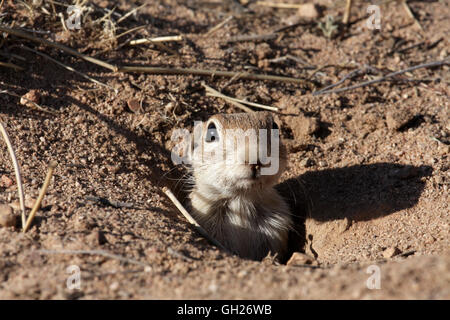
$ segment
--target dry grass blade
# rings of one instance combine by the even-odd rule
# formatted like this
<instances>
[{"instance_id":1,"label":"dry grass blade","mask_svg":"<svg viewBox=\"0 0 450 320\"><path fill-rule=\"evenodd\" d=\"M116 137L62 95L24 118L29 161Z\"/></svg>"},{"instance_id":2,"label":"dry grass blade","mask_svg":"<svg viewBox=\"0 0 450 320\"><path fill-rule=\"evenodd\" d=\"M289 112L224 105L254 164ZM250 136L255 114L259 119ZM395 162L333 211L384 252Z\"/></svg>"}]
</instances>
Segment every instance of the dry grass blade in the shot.
<instances>
[{"instance_id":1,"label":"dry grass blade","mask_svg":"<svg viewBox=\"0 0 450 320\"><path fill-rule=\"evenodd\" d=\"M315 87L314 81L305 79L301 79L281 76L245 73L241 74L238 72L197 69L185 68L187 69L177 68L151 67L143 66L124 66L118 67L97 59L85 55L80 53L75 50L63 45L40 38L34 36L20 30L13 29L0 25L0 31L4 32L33 41L52 47L62 50L68 53L81 58L87 61L106 68L114 72L122 72L126 73L131 72L137 73L160 74L177 74L182 75L189 74L194 75L209 76L234 77L238 74L241 79L254 80L262 80L286 82L301 84L306 86L311 89ZM125 34L146 26L142 26L131 30L130 30L116 37L118 38Z\"/></svg>"},{"instance_id":2,"label":"dry grass blade","mask_svg":"<svg viewBox=\"0 0 450 320\"><path fill-rule=\"evenodd\" d=\"M219 92L203 83L203 87L206 89L207 93L207 95L221 98L228 102L237 107L245 112L250 113L254 112L254 111L242 104L233 100L229 97Z\"/></svg>"},{"instance_id":3,"label":"dry grass blade","mask_svg":"<svg viewBox=\"0 0 450 320\"><path fill-rule=\"evenodd\" d=\"M232 37L226 40L228 44L229 43L237 42L256 41L265 41L275 39L280 36L275 33L268 33L270 34L266 34L246 35L241 35Z\"/></svg>"},{"instance_id":4,"label":"dry grass blade","mask_svg":"<svg viewBox=\"0 0 450 320\"><path fill-rule=\"evenodd\" d=\"M115 37L116 39L116 40L122 37L135 31L137 31L146 27L148 26L146 25L141 25L143 26L139 26L128 30L120 34Z\"/></svg>"},{"instance_id":5,"label":"dry grass blade","mask_svg":"<svg viewBox=\"0 0 450 320\"><path fill-rule=\"evenodd\" d=\"M221 28L227 23L234 18L233 17L232 15L226 18L226 19L215 26L208 31L205 35L206 36L208 36L212 34Z\"/></svg>"},{"instance_id":6,"label":"dry grass blade","mask_svg":"<svg viewBox=\"0 0 450 320\"><path fill-rule=\"evenodd\" d=\"M196 230L208 240L215 245L221 249L228 252L228 250L219 242L215 239L210 236L197 222L187 211L182 205L171 191L171 190L165 187L164 186L163 191L169 198L178 209L188 221L190 223L194 226Z\"/></svg>"},{"instance_id":7,"label":"dry grass blade","mask_svg":"<svg viewBox=\"0 0 450 320\"><path fill-rule=\"evenodd\" d=\"M50 183L53 173L53 172L57 165L57 161L51 161L49 164L49 168L43 185L41 189L38 197L34 205L26 222L25 226L23 226L23 233L25 233L29 228L30 227L36 213L44 197Z\"/></svg>"},{"instance_id":8,"label":"dry grass blade","mask_svg":"<svg viewBox=\"0 0 450 320\"><path fill-rule=\"evenodd\" d=\"M275 8L290 9L296 9L301 8L302 5L300 4L281 3L280 3L265 1L257 1L256 4L257 5L271 7Z\"/></svg>"},{"instance_id":9,"label":"dry grass blade","mask_svg":"<svg viewBox=\"0 0 450 320\"><path fill-rule=\"evenodd\" d=\"M347 87L331 90L320 90L313 93L313 95L318 95L332 93L338 93L359 88L378 83L389 80L394 77L399 75L419 69L424 68L436 67L444 65L448 65L450 62L450 57L447 57L446 59L435 61L414 66L401 70L390 73L382 77Z\"/></svg>"},{"instance_id":10,"label":"dry grass blade","mask_svg":"<svg viewBox=\"0 0 450 320\"><path fill-rule=\"evenodd\" d=\"M126 19L133 14L145 6L149 4L146 3L140 6L135 8L123 16L119 19L117 20L117 24L121 23L122 21Z\"/></svg>"},{"instance_id":11,"label":"dry grass blade","mask_svg":"<svg viewBox=\"0 0 450 320\"><path fill-rule=\"evenodd\" d=\"M118 68L118 72L122 72L126 73L131 72L137 73L160 74L170 74L185 75L187 74L203 76L211 76L228 77L232 78L237 76L241 79L252 80L260 80L275 81L295 83L304 85L311 89L315 87L314 81L310 80L302 79L280 76L271 75L255 74L236 72L228 71L222 71L202 69L180 68L152 67L142 66L122 66Z\"/></svg>"},{"instance_id":12,"label":"dry grass blade","mask_svg":"<svg viewBox=\"0 0 450 320\"><path fill-rule=\"evenodd\" d=\"M222 98L230 102L235 102L241 105L240 107L241 109L243 104L244 104L263 109L271 111L278 111L279 109L275 107L260 104L247 101L227 96L219 92L203 83L203 87L205 88L207 92L207 96L210 96ZM254 111L244 106L246 112L252 112Z\"/></svg>"},{"instance_id":13,"label":"dry grass blade","mask_svg":"<svg viewBox=\"0 0 450 320\"><path fill-rule=\"evenodd\" d=\"M244 104L258 108L271 111L275 111L276 112L280 110L277 107L269 106L257 103L251 102L244 100L239 99L231 97L221 94L208 93L207 96L218 97L223 98L227 100L233 101L239 103Z\"/></svg>"},{"instance_id":14,"label":"dry grass blade","mask_svg":"<svg viewBox=\"0 0 450 320\"><path fill-rule=\"evenodd\" d=\"M325 64L314 69L311 73L308 78L311 79L312 79L315 74L327 68L348 69L353 69L357 68L357 66L347 65L341 64L343 65L329 64Z\"/></svg>"},{"instance_id":15,"label":"dry grass blade","mask_svg":"<svg viewBox=\"0 0 450 320\"><path fill-rule=\"evenodd\" d=\"M21 176L20 169L15 154L14 149L8 135L6 130L3 124L0 121L0 130L7 145L8 150L13 164L14 169L18 187L18 192L19 200L21 211L22 227L26 226L25 225L26 219L25 205L24 198L24 194Z\"/></svg>"},{"instance_id":16,"label":"dry grass blade","mask_svg":"<svg viewBox=\"0 0 450 320\"><path fill-rule=\"evenodd\" d=\"M171 54L177 56L179 56L178 52L175 51L171 49L161 42L154 42L150 41L150 43L152 43L158 47L159 48L170 53ZM149 38L148 40L150 40Z\"/></svg>"},{"instance_id":17,"label":"dry grass blade","mask_svg":"<svg viewBox=\"0 0 450 320\"><path fill-rule=\"evenodd\" d=\"M346 2L346 6L343 19L342 22L344 24L348 24L350 19L351 13L352 4L352 0L347 0Z\"/></svg>"},{"instance_id":18,"label":"dry grass blade","mask_svg":"<svg viewBox=\"0 0 450 320\"><path fill-rule=\"evenodd\" d=\"M80 53L73 49L61 44L54 42L41 38L35 36L17 29L12 29L7 27L3 25L0 25L0 31L8 33L18 37L24 38L28 40L40 43L44 45L59 49L87 61L98 65L106 68L112 71L117 71L117 67L103 61L85 55Z\"/></svg>"},{"instance_id":19,"label":"dry grass blade","mask_svg":"<svg viewBox=\"0 0 450 320\"><path fill-rule=\"evenodd\" d=\"M22 71L25 69L12 63L2 62L0 60L0 66L1 66L14 69L17 71Z\"/></svg>"},{"instance_id":20,"label":"dry grass blade","mask_svg":"<svg viewBox=\"0 0 450 320\"><path fill-rule=\"evenodd\" d=\"M183 39L184 38L180 35L175 35L177 36L166 36L150 38L146 38L135 40L130 41L129 45L137 45L150 43L163 42L182 41Z\"/></svg>"}]
</instances>

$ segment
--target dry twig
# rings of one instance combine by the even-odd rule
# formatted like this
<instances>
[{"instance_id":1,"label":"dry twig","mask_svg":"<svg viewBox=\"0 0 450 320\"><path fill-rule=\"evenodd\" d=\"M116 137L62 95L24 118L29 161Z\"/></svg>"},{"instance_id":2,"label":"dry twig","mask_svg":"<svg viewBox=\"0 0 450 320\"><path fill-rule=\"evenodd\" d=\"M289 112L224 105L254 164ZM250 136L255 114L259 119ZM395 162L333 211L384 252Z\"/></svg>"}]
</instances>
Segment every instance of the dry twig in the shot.
<instances>
[{"instance_id":1,"label":"dry twig","mask_svg":"<svg viewBox=\"0 0 450 320\"><path fill-rule=\"evenodd\" d=\"M287 82L306 85L310 88L315 86L313 81L309 80L280 76L259 74L255 74L236 72L228 71L208 70L206 69L176 68L154 67L140 66L123 66L118 68L118 72L126 72L124 73L133 72L137 73L160 74L174 74L183 75L190 74L192 75L207 76L234 77L238 75L240 79L255 80L263 80L274 81Z\"/></svg>"},{"instance_id":2,"label":"dry twig","mask_svg":"<svg viewBox=\"0 0 450 320\"><path fill-rule=\"evenodd\" d=\"M217 97L222 98L227 101L231 103L233 103L233 102L238 104L237 106L247 112L252 112L254 111L242 105L244 104L263 109L271 111L276 111L280 110L276 107L269 106L261 104L255 103L240 99L230 97L223 94L210 87L203 83L202 84L204 88L205 88L207 92L207 96Z\"/></svg>"},{"instance_id":3,"label":"dry twig","mask_svg":"<svg viewBox=\"0 0 450 320\"><path fill-rule=\"evenodd\" d=\"M233 17L232 15L226 18L226 19L215 26L208 31L205 35L206 36L208 36L212 34L221 28L227 23L234 18Z\"/></svg>"},{"instance_id":4,"label":"dry twig","mask_svg":"<svg viewBox=\"0 0 450 320\"><path fill-rule=\"evenodd\" d=\"M24 194L21 176L20 169L15 154L14 149L8 135L6 130L3 124L0 121L0 130L7 145L8 150L13 164L14 169L18 187L18 193L21 211L22 227L26 226L25 225L26 219L25 205L24 198Z\"/></svg>"},{"instance_id":5,"label":"dry twig","mask_svg":"<svg viewBox=\"0 0 450 320\"><path fill-rule=\"evenodd\" d=\"M182 205L171 191L171 190L164 186L163 191L169 198L178 209L188 221L188 222L194 226L196 230L208 240L215 245L221 249L225 251L228 251L222 244L215 239L210 236L197 222L187 211Z\"/></svg>"},{"instance_id":6,"label":"dry twig","mask_svg":"<svg viewBox=\"0 0 450 320\"><path fill-rule=\"evenodd\" d=\"M150 43L163 42L182 41L183 39L184 38L180 35L175 35L177 36L166 36L150 38L145 38L141 39L133 40L129 42L129 45L137 45Z\"/></svg>"},{"instance_id":7,"label":"dry twig","mask_svg":"<svg viewBox=\"0 0 450 320\"><path fill-rule=\"evenodd\" d=\"M352 0L347 0L346 2L346 6L342 23L345 24L345 25L349 23L351 12L352 4Z\"/></svg>"},{"instance_id":8,"label":"dry twig","mask_svg":"<svg viewBox=\"0 0 450 320\"><path fill-rule=\"evenodd\" d=\"M232 37L226 40L229 43L237 42L254 41L263 41L275 39L279 36L275 33L268 33L270 34L266 34L246 35L241 35Z\"/></svg>"},{"instance_id":9,"label":"dry twig","mask_svg":"<svg viewBox=\"0 0 450 320\"><path fill-rule=\"evenodd\" d=\"M314 95L318 95L322 93L323 91L327 91L339 85L348 79L352 79L357 76L368 73L369 72L377 72L379 71L374 68L367 65L366 65L362 68L360 68L349 73L336 83L330 85L315 92L314 91Z\"/></svg>"},{"instance_id":10,"label":"dry twig","mask_svg":"<svg viewBox=\"0 0 450 320\"><path fill-rule=\"evenodd\" d=\"M34 205L26 222L25 226L23 226L23 233L25 233L29 228L30 227L36 213L43 199L51 180L53 173L53 172L57 165L57 161L51 161L49 164L49 168L43 185L41 189L38 197L34 204Z\"/></svg>"},{"instance_id":11,"label":"dry twig","mask_svg":"<svg viewBox=\"0 0 450 320\"><path fill-rule=\"evenodd\" d=\"M0 31L8 33L18 37L24 38L28 40L40 43L44 45L59 49L89 62L93 63L111 70L112 71L117 71L117 67L105 62L88 56L80 53L73 49L61 44L57 43L41 38L35 36L17 29L12 29L0 24Z\"/></svg>"},{"instance_id":12,"label":"dry twig","mask_svg":"<svg viewBox=\"0 0 450 320\"><path fill-rule=\"evenodd\" d=\"M219 92L203 83L202 86L206 89L207 93L207 95L221 98L228 102L237 107L245 112L250 113L255 112L241 103L233 100L229 97Z\"/></svg>"},{"instance_id":13,"label":"dry twig","mask_svg":"<svg viewBox=\"0 0 450 320\"><path fill-rule=\"evenodd\" d=\"M17 71L22 71L25 69L12 63L5 62L1 62L0 60L0 66L11 68Z\"/></svg>"},{"instance_id":14,"label":"dry twig","mask_svg":"<svg viewBox=\"0 0 450 320\"><path fill-rule=\"evenodd\" d=\"M60 62L54 59L48 55L28 47L24 46L22 46L23 49L28 50L37 54L55 63L60 66L85 78L99 85L107 88L114 91L117 94L118 91L112 87L97 80L93 78L92 78L85 74L76 70L75 69Z\"/></svg>"},{"instance_id":15,"label":"dry twig","mask_svg":"<svg viewBox=\"0 0 450 320\"><path fill-rule=\"evenodd\" d=\"M122 21L126 19L131 15L135 13L142 8L147 5L148 5L148 3L144 3L144 4L140 6L135 8L123 16L119 19L117 20L117 24L121 23Z\"/></svg>"},{"instance_id":16,"label":"dry twig","mask_svg":"<svg viewBox=\"0 0 450 320\"><path fill-rule=\"evenodd\" d=\"M257 0L256 5L271 7L273 8L290 9L298 9L302 7L302 4L298 4L282 3L266 1L258 1Z\"/></svg>"},{"instance_id":17,"label":"dry twig","mask_svg":"<svg viewBox=\"0 0 450 320\"><path fill-rule=\"evenodd\" d=\"M314 92L313 95L318 95L332 93L338 93L359 88L374 84L381 82L386 81L396 76L422 68L427 68L440 66L450 64L450 58L448 57L445 59L441 60L422 64L414 66L401 70L390 73L382 77L347 87L337 89L333 90L322 90Z\"/></svg>"},{"instance_id":18,"label":"dry twig","mask_svg":"<svg viewBox=\"0 0 450 320\"><path fill-rule=\"evenodd\" d=\"M237 72L196 69L192 69L188 68L184 69L178 68L151 67L143 66L123 66L119 67L105 62L95 58L90 57L80 53L75 50L63 45L44 39L36 37L25 32L0 25L0 31L5 32L20 37L52 47L62 50L68 53L81 58L87 61L106 68L114 72L129 72L155 74L187 74L205 76L211 76L232 77L236 76ZM308 80L281 76L245 73L239 76L242 79L255 80L263 80L287 82L302 84L311 88L315 86L313 81ZM118 38L126 33L124 33L116 37Z\"/></svg>"}]
</instances>

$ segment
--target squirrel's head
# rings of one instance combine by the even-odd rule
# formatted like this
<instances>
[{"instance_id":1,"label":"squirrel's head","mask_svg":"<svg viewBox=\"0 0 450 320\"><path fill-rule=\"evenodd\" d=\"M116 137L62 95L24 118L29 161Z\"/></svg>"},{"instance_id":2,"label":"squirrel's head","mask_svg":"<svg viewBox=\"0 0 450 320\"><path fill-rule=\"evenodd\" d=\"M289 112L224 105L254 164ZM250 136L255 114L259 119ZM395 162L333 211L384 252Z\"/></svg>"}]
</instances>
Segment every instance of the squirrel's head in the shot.
<instances>
[{"instance_id":1,"label":"squirrel's head","mask_svg":"<svg viewBox=\"0 0 450 320\"><path fill-rule=\"evenodd\" d=\"M271 187L277 183L278 179L286 165L286 151L281 142L278 125L269 112L255 112L251 113L227 114L218 114L211 117L205 122L197 124L191 137L191 147L189 155L192 171L196 185L220 197L232 197L236 195L251 194L267 187Z\"/></svg>"}]
</instances>

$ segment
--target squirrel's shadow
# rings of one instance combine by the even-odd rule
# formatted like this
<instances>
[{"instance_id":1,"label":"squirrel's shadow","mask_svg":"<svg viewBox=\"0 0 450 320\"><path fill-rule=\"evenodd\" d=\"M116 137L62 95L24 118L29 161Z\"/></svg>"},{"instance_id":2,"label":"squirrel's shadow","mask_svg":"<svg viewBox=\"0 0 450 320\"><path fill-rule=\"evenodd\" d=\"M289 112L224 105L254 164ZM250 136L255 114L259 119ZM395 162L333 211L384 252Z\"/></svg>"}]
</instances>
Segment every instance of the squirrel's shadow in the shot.
<instances>
[{"instance_id":1,"label":"squirrel's shadow","mask_svg":"<svg viewBox=\"0 0 450 320\"><path fill-rule=\"evenodd\" d=\"M298 251L303 251L307 236L305 228L305 219L309 218L322 222L347 218L350 222L365 221L388 215L400 210L414 206L418 201L425 184L423 177L431 175L432 168L428 166L420 166L402 165L391 163L375 163L377 164L362 165L308 172L297 177L285 181L276 187L278 191L288 202L294 219L295 231L291 233L289 244L291 252Z\"/></svg>"}]
</instances>

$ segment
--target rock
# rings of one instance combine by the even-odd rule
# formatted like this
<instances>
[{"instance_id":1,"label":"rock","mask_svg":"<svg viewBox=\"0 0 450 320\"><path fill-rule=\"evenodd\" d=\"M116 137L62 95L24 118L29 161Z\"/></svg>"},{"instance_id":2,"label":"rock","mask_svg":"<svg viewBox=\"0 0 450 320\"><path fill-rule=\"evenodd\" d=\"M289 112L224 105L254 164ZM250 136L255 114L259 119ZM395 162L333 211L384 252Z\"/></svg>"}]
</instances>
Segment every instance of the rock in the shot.
<instances>
[{"instance_id":1,"label":"rock","mask_svg":"<svg viewBox=\"0 0 450 320\"><path fill-rule=\"evenodd\" d=\"M300 164L301 166L306 168L307 167L312 167L310 166L314 165L314 161L307 157L305 158L303 158L300 162Z\"/></svg>"},{"instance_id":2,"label":"rock","mask_svg":"<svg viewBox=\"0 0 450 320\"><path fill-rule=\"evenodd\" d=\"M102 245L108 242L105 235L102 231L94 231L95 238L97 243L100 245Z\"/></svg>"},{"instance_id":3,"label":"rock","mask_svg":"<svg viewBox=\"0 0 450 320\"><path fill-rule=\"evenodd\" d=\"M317 132L320 128L320 123L319 119L314 117L296 116L289 116L284 119L288 127L291 128L295 140L298 142L304 141L308 136L312 135Z\"/></svg>"},{"instance_id":4,"label":"rock","mask_svg":"<svg viewBox=\"0 0 450 320\"><path fill-rule=\"evenodd\" d=\"M130 110L135 113L137 113L141 110L141 106L139 101L136 99L131 99L127 101L127 105Z\"/></svg>"},{"instance_id":5,"label":"rock","mask_svg":"<svg viewBox=\"0 0 450 320\"><path fill-rule=\"evenodd\" d=\"M129 242L133 240L133 236L128 234L127 234L123 236L122 239L127 242Z\"/></svg>"},{"instance_id":6,"label":"rock","mask_svg":"<svg viewBox=\"0 0 450 320\"><path fill-rule=\"evenodd\" d=\"M112 283L109 287L110 290L113 291L117 291L120 287L120 286L119 282L116 281Z\"/></svg>"},{"instance_id":7,"label":"rock","mask_svg":"<svg viewBox=\"0 0 450 320\"><path fill-rule=\"evenodd\" d=\"M0 204L0 227L8 227L15 226L16 224L16 217L13 212L12 208L8 205Z\"/></svg>"},{"instance_id":8,"label":"rock","mask_svg":"<svg viewBox=\"0 0 450 320\"><path fill-rule=\"evenodd\" d=\"M164 107L164 109L166 113L170 113L174 110L175 104L175 103L171 101L172 102L167 103Z\"/></svg>"},{"instance_id":9,"label":"rock","mask_svg":"<svg viewBox=\"0 0 450 320\"><path fill-rule=\"evenodd\" d=\"M89 234L87 235L85 239L87 244L88 244L95 247L96 246L100 245L100 233L98 230L94 230Z\"/></svg>"},{"instance_id":10,"label":"rock","mask_svg":"<svg viewBox=\"0 0 450 320\"><path fill-rule=\"evenodd\" d=\"M33 102L37 104L39 104L41 97L39 91L32 89L34 90L31 90L21 97L20 102L20 104L30 107L34 107L34 106Z\"/></svg>"},{"instance_id":11,"label":"rock","mask_svg":"<svg viewBox=\"0 0 450 320\"><path fill-rule=\"evenodd\" d=\"M389 129L393 131L397 131L399 130L407 124L413 119L413 117L412 113L407 110L403 109L404 110L398 110L388 111L386 115L386 122Z\"/></svg>"},{"instance_id":12,"label":"rock","mask_svg":"<svg viewBox=\"0 0 450 320\"><path fill-rule=\"evenodd\" d=\"M308 255L303 253L298 252L294 252L291 257L287 263L288 266L305 265L310 265L317 266L318 264L316 260Z\"/></svg>"},{"instance_id":13,"label":"rock","mask_svg":"<svg viewBox=\"0 0 450 320\"><path fill-rule=\"evenodd\" d=\"M294 135L298 136L302 136L311 135L318 131L320 128L320 126L318 118L310 117L302 117L298 123L298 127L294 128L293 127Z\"/></svg>"},{"instance_id":14,"label":"rock","mask_svg":"<svg viewBox=\"0 0 450 320\"><path fill-rule=\"evenodd\" d=\"M6 175L2 175L0 181L2 186L6 187L7 188L13 185L14 181L7 176Z\"/></svg>"},{"instance_id":15,"label":"rock","mask_svg":"<svg viewBox=\"0 0 450 320\"><path fill-rule=\"evenodd\" d=\"M265 43L258 44L255 49L255 52L259 60L266 58L271 54L272 54L273 51L270 45L269 44L264 42Z\"/></svg>"},{"instance_id":16,"label":"rock","mask_svg":"<svg viewBox=\"0 0 450 320\"><path fill-rule=\"evenodd\" d=\"M345 238L344 233L350 229L354 221L348 218L331 220L327 217L327 212L326 210L315 214L315 218L307 218L305 221L305 233L307 236L307 243L305 246L305 252L311 256L313 256L320 260L322 257L326 257L329 254L330 250L336 250L336 245L340 243Z\"/></svg>"},{"instance_id":17,"label":"rock","mask_svg":"<svg viewBox=\"0 0 450 320\"><path fill-rule=\"evenodd\" d=\"M301 17L313 19L318 18L320 15L320 11L319 11L317 6L313 3L308 3L304 4L300 4L298 8L297 15Z\"/></svg>"},{"instance_id":18,"label":"rock","mask_svg":"<svg viewBox=\"0 0 450 320\"><path fill-rule=\"evenodd\" d=\"M26 208L31 209L33 208L35 203L37 199L31 197L27 195L25 197L24 204ZM42 207L43 203L41 201L41 203L38 207L39 210Z\"/></svg>"},{"instance_id":19,"label":"rock","mask_svg":"<svg viewBox=\"0 0 450 320\"><path fill-rule=\"evenodd\" d=\"M435 242L436 240L433 236L429 234L425 234L423 238L425 244L431 244Z\"/></svg>"},{"instance_id":20,"label":"rock","mask_svg":"<svg viewBox=\"0 0 450 320\"><path fill-rule=\"evenodd\" d=\"M390 258L391 258L401 253L400 249L399 249L396 247L389 247L383 251L383 257L387 259Z\"/></svg>"}]
</instances>

